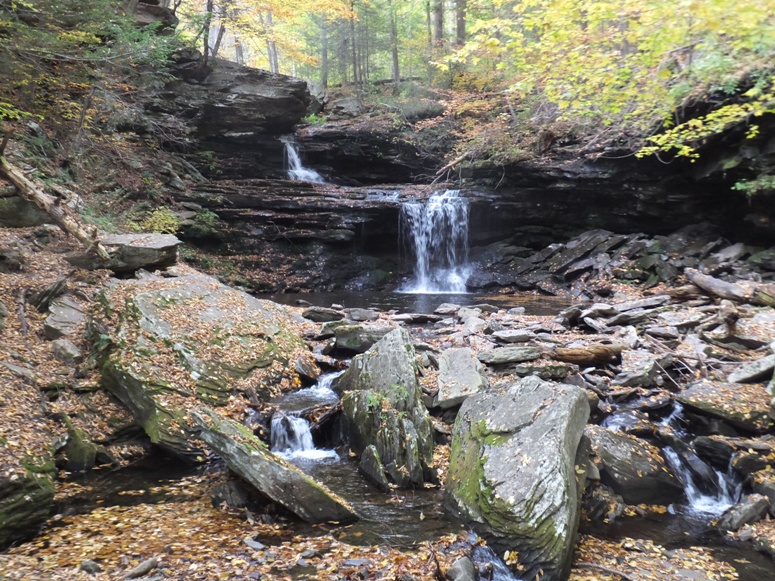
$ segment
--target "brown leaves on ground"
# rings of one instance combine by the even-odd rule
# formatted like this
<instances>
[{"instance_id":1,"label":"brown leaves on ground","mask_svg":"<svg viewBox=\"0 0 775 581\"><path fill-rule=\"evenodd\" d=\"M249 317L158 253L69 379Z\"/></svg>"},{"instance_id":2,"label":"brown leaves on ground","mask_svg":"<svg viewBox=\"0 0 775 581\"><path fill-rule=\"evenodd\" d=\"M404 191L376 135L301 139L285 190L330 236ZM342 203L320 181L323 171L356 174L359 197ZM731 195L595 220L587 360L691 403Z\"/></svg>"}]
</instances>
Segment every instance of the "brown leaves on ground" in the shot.
<instances>
[{"instance_id":1,"label":"brown leaves on ground","mask_svg":"<svg viewBox=\"0 0 775 581\"><path fill-rule=\"evenodd\" d=\"M737 579L737 574L731 565L717 561L713 558L709 549L701 547L668 550L648 540L638 540L627 538L617 541L609 541L582 534L578 543L570 581L619 581L623 578L618 572L633 580L642 581L683 581L687 579L703 579L707 581L720 581Z\"/></svg>"}]
</instances>

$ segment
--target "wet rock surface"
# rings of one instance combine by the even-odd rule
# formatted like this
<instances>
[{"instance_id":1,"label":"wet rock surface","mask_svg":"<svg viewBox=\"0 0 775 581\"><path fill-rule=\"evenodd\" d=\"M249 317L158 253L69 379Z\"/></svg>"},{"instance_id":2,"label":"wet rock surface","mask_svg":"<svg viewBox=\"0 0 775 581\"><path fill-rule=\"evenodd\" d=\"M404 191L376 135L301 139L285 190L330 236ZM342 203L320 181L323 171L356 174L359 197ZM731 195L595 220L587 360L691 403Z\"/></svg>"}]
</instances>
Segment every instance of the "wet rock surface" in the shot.
<instances>
[{"instance_id":1,"label":"wet rock surface","mask_svg":"<svg viewBox=\"0 0 775 581\"><path fill-rule=\"evenodd\" d=\"M525 378L509 385L468 398L461 408L454 430L449 471L446 482L446 496L448 503L468 520L498 548L519 552L519 572L530 579L541 569L548 579L564 579L569 569L586 469L586 450L579 446L589 412L587 400L582 390L574 386L545 382L535 378Z\"/></svg>"}]
</instances>

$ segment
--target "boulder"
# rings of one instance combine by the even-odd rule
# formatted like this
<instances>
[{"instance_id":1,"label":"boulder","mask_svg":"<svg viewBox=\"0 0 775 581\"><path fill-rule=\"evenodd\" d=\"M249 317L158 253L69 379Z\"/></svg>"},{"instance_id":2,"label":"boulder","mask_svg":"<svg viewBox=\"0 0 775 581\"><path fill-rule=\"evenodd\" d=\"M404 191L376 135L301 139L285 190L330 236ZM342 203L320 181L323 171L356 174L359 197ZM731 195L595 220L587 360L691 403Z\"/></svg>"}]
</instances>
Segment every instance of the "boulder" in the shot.
<instances>
[{"instance_id":1,"label":"boulder","mask_svg":"<svg viewBox=\"0 0 775 581\"><path fill-rule=\"evenodd\" d=\"M345 324L334 327L335 345L336 349L347 352L364 353L393 329L393 327L372 324L370 325L349 325Z\"/></svg>"},{"instance_id":2,"label":"boulder","mask_svg":"<svg viewBox=\"0 0 775 581\"><path fill-rule=\"evenodd\" d=\"M53 507L54 493L54 478L57 470L50 457L26 458L27 465L19 470L4 470L0 477L0 547L5 547L10 543L35 533L47 518Z\"/></svg>"},{"instance_id":3,"label":"boulder","mask_svg":"<svg viewBox=\"0 0 775 581\"><path fill-rule=\"evenodd\" d=\"M86 317L83 307L72 297L68 295L64 295L51 302L49 309L50 313L46 318L44 322L44 333L47 338L53 340L68 336L75 332L83 322Z\"/></svg>"},{"instance_id":4,"label":"boulder","mask_svg":"<svg viewBox=\"0 0 775 581\"><path fill-rule=\"evenodd\" d=\"M230 468L254 488L267 497L281 504L304 520L311 523L329 522L348 523L357 520L358 516L347 502L280 457L272 454L264 443L252 434L250 430L206 408L199 408L191 414L202 438L226 463Z\"/></svg>"},{"instance_id":5,"label":"boulder","mask_svg":"<svg viewBox=\"0 0 775 581\"><path fill-rule=\"evenodd\" d=\"M145 276L141 278L118 281L106 289L99 298L89 326L94 348L100 356L103 385L128 407L153 442L185 460L196 461L200 453L187 418L187 411L204 403L211 406L224 405L234 391L251 387L262 399L280 394L280 385L291 385L298 380L296 368L298 357L313 359L306 346L292 329L294 323L299 323L287 309L270 301L260 300L222 284L215 279L182 266L175 277Z\"/></svg>"},{"instance_id":6,"label":"boulder","mask_svg":"<svg viewBox=\"0 0 775 581\"><path fill-rule=\"evenodd\" d=\"M504 347L480 352L478 356L479 360L484 363L490 365L502 365L510 363L516 363L535 360L541 356L541 351L536 347Z\"/></svg>"},{"instance_id":7,"label":"boulder","mask_svg":"<svg viewBox=\"0 0 775 581\"><path fill-rule=\"evenodd\" d=\"M540 572L543 580L567 579L579 517L580 501L586 467L586 447L582 444L582 435L589 413L589 407L583 390L575 386L552 383L531 377L478 394L464 401L455 423L446 486L446 502L453 510L477 529L497 551L515 551L518 556L518 572L521 578L532 579Z\"/></svg>"},{"instance_id":8,"label":"boulder","mask_svg":"<svg viewBox=\"0 0 775 581\"><path fill-rule=\"evenodd\" d=\"M775 369L775 354L771 354L753 361L742 364L736 369L728 375L727 380L731 383L746 383L760 381L771 378L773 374L773 369Z\"/></svg>"},{"instance_id":9,"label":"boulder","mask_svg":"<svg viewBox=\"0 0 775 581\"><path fill-rule=\"evenodd\" d=\"M169 234L141 233L143 234L121 234L105 236L99 240L111 255L111 260L107 265L91 254L82 254L67 257L68 262L76 266L88 269L102 268L106 267L117 273L131 273L141 269L150 271L175 265L178 258L178 246L182 243L176 236Z\"/></svg>"},{"instance_id":10,"label":"boulder","mask_svg":"<svg viewBox=\"0 0 775 581\"><path fill-rule=\"evenodd\" d=\"M660 377L660 373L673 362L671 356L658 356L646 350L624 350L621 355L622 362L621 367L621 372L613 379L612 384L621 386L650 387L655 385Z\"/></svg>"},{"instance_id":11,"label":"boulder","mask_svg":"<svg viewBox=\"0 0 775 581\"><path fill-rule=\"evenodd\" d=\"M608 485L629 504L651 503L660 504L667 504L681 497L682 486L668 470L665 462L658 448L640 439L628 434L608 430L599 426L589 425L585 431L591 442L593 452L598 456L602 483Z\"/></svg>"},{"instance_id":12,"label":"boulder","mask_svg":"<svg viewBox=\"0 0 775 581\"><path fill-rule=\"evenodd\" d=\"M326 322L335 321L343 319L345 315L342 311L324 307L313 306L303 310L302 317L315 322Z\"/></svg>"},{"instance_id":13,"label":"boulder","mask_svg":"<svg viewBox=\"0 0 775 581\"><path fill-rule=\"evenodd\" d=\"M760 520L767 514L770 507L770 501L766 496L759 494L751 494L727 511L720 519L717 524L718 528L724 531L736 531L746 524L751 524Z\"/></svg>"},{"instance_id":14,"label":"boulder","mask_svg":"<svg viewBox=\"0 0 775 581\"><path fill-rule=\"evenodd\" d=\"M442 352L439 358L438 392L436 397L435 404L442 409L446 409L459 405L468 397L480 391L488 386L488 381L479 362L470 348L451 348Z\"/></svg>"},{"instance_id":15,"label":"boulder","mask_svg":"<svg viewBox=\"0 0 775 581\"><path fill-rule=\"evenodd\" d=\"M78 363L82 360L82 355L81 351L73 342L63 336L62 338L54 340L51 344L52 350L52 354L54 358L68 365L74 365Z\"/></svg>"},{"instance_id":16,"label":"boulder","mask_svg":"<svg viewBox=\"0 0 775 581\"><path fill-rule=\"evenodd\" d=\"M769 427L770 398L762 384L738 384L715 381L703 380L691 384L681 393L676 395L676 399L688 408L696 412L723 420L735 427L753 433L764 433Z\"/></svg>"},{"instance_id":17,"label":"boulder","mask_svg":"<svg viewBox=\"0 0 775 581\"><path fill-rule=\"evenodd\" d=\"M416 375L415 354L411 339L405 329L397 328L387 334L365 353L355 357L347 371L339 379L336 388L344 393L342 399L342 429L351 449L360 455L373 444L387 473L394 482L401 487L420 486L425 482L435 482L435 473L432 469L433 433L430 418L422 401Z\"/></svg>"}]
</instances>

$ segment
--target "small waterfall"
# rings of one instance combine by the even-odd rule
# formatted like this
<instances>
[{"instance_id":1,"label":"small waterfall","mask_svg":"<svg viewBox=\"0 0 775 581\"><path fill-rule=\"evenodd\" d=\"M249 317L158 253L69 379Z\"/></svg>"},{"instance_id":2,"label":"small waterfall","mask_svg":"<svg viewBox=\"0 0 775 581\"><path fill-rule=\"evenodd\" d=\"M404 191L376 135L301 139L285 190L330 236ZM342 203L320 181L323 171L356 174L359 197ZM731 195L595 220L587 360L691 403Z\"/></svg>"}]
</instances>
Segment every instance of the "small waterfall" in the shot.
<instances>
[{"instance_id":1,"label":"small waterfall","mask_svg":"<svg viewBox=\"0 0 775 581\"><path fill-rule=\"evenodd\" d=\"M411 293L466 293L465 282L470 272L467 262L468 258L469 202L455 190L448 190L440 193L434 193L424 204L420 202L406 202L401 206L399 230L402 249L406 256L415 261L414 280L400 291Z\"/></svg>"},{"instance_id":2,"label":"small waterfall","mask_svg":"<svg viewBox=\"0 0 775 581\"><path fill-rule=\"evenodd\" d=\"M662 450L676 477L684 486L689 508L695 512L715 516L720 515L738 501L741 495L742 483L731 474L724 474L706 464L696 456L685 458L680 455L672 448L668 446ZM700 478L700 474L705 474L704 478Z\"/></svg>"},{"instance_id":3,"label":"small waterfall","mask_svg":"<svg viewBox=\"0 0 775 581\"><path fill-rule=\"evenodd\" d=\"M323 177L318 173L311 169L305 168L302 164L299 154L294 144L288 140L284 140L285 153L288 164L288 178L295 181L300 181L314 183L325 183Z\"/></svg>"},{"instance_id":4,"label":"small waterfall","mask_svg":"<svg viewBox=\"0 0 775 581\"><path fill-rule=\"evenodd\" d=\"M336 452L332 450L322 450L315 448L311 433L309 424L305 419L295 415L278 412L273 415L271 423L271 451L276 454L288 458L322 459L336 456Z\"/></svg>"}]
</instances>

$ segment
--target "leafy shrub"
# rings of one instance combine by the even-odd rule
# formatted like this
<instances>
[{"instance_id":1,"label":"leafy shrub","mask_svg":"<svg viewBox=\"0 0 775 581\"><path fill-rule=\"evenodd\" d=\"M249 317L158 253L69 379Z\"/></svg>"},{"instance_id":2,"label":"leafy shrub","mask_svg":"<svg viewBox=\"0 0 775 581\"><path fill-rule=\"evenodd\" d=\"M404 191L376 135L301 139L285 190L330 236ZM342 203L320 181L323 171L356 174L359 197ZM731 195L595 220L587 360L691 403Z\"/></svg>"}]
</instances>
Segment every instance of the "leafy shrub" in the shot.
<instances>
[{"instance_id":1,"label":"leafy shrub","mask_svg":"<svg viewBox=\"0 0 775 581\"><path fill-rule=\"evenodd\" d=\"M149 232L169 234L176 234L180 228L180 219L172 210L165 206L162 206L152 211L139 222L129 222L130 229L140 232Z\"/></svg>"}]
</instances>

